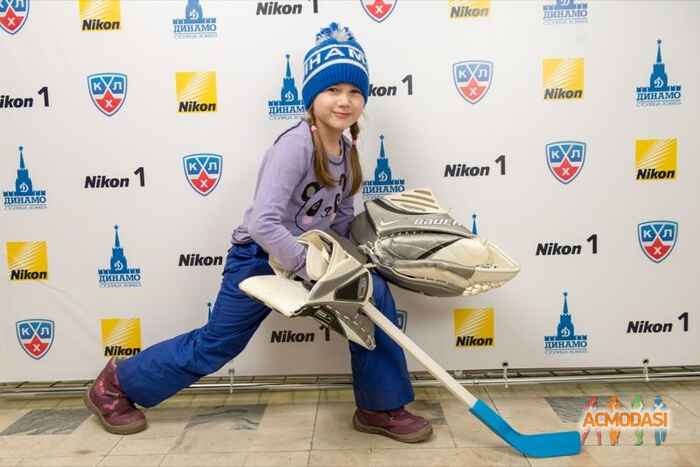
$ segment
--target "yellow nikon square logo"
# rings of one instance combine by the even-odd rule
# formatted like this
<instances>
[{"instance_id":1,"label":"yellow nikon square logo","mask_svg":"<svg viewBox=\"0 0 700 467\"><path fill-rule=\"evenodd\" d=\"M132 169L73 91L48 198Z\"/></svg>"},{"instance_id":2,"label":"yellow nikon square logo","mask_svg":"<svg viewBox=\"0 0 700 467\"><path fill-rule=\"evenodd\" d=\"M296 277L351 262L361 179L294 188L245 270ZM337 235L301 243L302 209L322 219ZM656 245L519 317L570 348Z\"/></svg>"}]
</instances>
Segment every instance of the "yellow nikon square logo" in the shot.
<instances>
[{"instance_id":1,"label":"yellow nikon square logo","mask_svg":"<svg viewBox=\"0 0 700 467\"><path fill-rule=\"evenodd\" d=\"M454 330L456 339L455 344L456 347L494 347L494 309L490 308L467 308L454 310Z\"/></svg>"},{"instance_id":2,"label":"yellow nikon square logo","mask_svg":"<svg viewBox=\"0 0 700 467\"><path fill-rule=\"evenodd\" d=\"M208 72L176 72L176 90L178 106L178 113L191 113L216 112L217 104L216 71Z\"/></svg>"},{"instance_id":3,"label":"yellow nikon square logo","mask_svg":"<svg viewBox=\"0 0 700 467\"><path fill-rule=\"evenodd\" d=\"M544 100L558 100L583 99L584 81L584 58L562 59L543 59L543 78Z\"/></svg>"},{"instance_id":4,"label":"yellow nikon square logo","mask_svg":"<svg viewBox=\"0 0 700 467\"><path fill-rule=\"evenodd\" d=\"M101 326L102 344L104 348L104 356L131 356L141 352L141 335L140 318L118 318L116 319L101 319Z\"/></svg>"},{"instance_id":5,"label":"yellow nikon square logo","mask_svg":"<svg viewBox=\"0 0 700 467\"><path fill-rule=\"evenodd\" d=\"M675 180L677 167L677 141L674 137L673 139L662 139L636 140L635 164L637 173L635 179L644 181L665 180Z\"/></svg>"},{"instance_id":6,"label":"yellow nikon square logo","mask_svg":"<svg viewBox=\"0 0 700 467\"><path fill-rule=\"evenodd\" d=\"M82 26L82 31L112 31L121 29L120 0L79 0L80 17Z\"/></svg>"},{"instance_id":7,"label":"yellow nikon square logo","mask_svg":"<svg viewBox=\"0 0 700 467\"><path fill-rule=\"evenodd\" d=\"M46 241L33 241L21 242L7 242L6 245L8 268L10 272L10 281L48 280L48 272L47 247Z\"/></svg>"},{"instance_id":8,"label":"yellow nikon square logo","mask_svg":"<svg viewBox=\"0 0 700 467\"><path fill-rule=\"evenodd\" d=\"M449 0L450 18L453 19L467 19L472 18L489 16L491 0Z\"/></svg>"}]
</instances>

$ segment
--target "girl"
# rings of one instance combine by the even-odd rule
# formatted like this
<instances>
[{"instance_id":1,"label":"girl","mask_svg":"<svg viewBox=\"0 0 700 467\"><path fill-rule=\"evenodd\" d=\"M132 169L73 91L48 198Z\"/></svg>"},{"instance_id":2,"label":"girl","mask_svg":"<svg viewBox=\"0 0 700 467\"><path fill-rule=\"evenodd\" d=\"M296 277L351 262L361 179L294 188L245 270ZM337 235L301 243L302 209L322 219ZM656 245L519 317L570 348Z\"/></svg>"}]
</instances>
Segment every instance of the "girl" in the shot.
<instances>
[{"instance_id":1,"label":"girl","mask_svg":"<svg viewBox=\"0 0 700 467\"><path fill-rule=\"evenodd\" d=\"M333 23L316 35L316 44L305 56L302 94L308 117L283 133L266 153L259 171L253 205L245 212L243 223L234 230L221 285L210 320L205 326L157 344L125 361L110 360L84 398L86 405L100 420L106 430L117 434L131 434L147 428L145 416L134 404L151 407L221 367L241 352L270 310L241 292L237 284L250 276L272 274L268 253L283 267L305 278L305 248L294 238L310 229L333 230L346 237L354 215L353 196L361 188L362 176L356 142L359 131L357 122L363 111L369 92L368 68L363 49L348 29ZM429 439L433 426L426 420L402 408L414 399L403 350L378 328L375 332L376 348L371 352L350 342L354 394L357 407L353 419L356 430L384 435L403 442L416 442ZM397 316L393 298L385 281L373 273L374 304L396 324ZM349 142L342 134L347 129L353 138Z\"/></svg>"}]
</instances>

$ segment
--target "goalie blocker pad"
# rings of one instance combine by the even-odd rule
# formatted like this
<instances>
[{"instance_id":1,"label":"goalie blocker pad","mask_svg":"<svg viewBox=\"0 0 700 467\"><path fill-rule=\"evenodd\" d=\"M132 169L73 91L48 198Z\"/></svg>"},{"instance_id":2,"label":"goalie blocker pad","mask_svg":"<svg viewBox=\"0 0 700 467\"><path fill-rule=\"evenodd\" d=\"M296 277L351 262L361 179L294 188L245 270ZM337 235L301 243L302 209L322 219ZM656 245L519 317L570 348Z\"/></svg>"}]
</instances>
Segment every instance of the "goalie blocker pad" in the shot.
<instances>
[{"instance_id":1,"label":"goalie blocker pad","mask_svg":"<svg viewBox=\"0 0 700 467\"><path fill-rule=\"evenodd\" d=\"M354 219L351 226L351 237L361 251L368 256L380 274L389 281L405 289L431 296L447 296L474 295L502 285L517 275L520 267L493 243L480 238L458 222L440 206L430 189L416 189L365 202L365 211Z\"/></svg>"}]
</instances>

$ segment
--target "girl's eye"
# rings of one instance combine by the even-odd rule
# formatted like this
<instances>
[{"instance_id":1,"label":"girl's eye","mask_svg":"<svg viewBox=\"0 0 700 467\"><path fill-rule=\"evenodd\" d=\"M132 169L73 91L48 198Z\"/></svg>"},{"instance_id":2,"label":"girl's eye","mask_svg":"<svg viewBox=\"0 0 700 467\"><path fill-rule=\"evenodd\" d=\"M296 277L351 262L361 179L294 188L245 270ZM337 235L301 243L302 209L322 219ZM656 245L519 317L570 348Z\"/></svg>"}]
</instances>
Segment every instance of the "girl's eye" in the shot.
<instances>
[{"instance_id":1,"label":"girl's eye","mask_svg":"<svg viewBox=\"0 0 700 467\"><path fill-rule=\"evenodd\" d=\"M326 89L328 90L326 91L333 93L337 92L337 88L335 87L330 87Z\"/></svg>"},{"instance_id":2,"label":"girl's eye","mask_svg":"<svg viewBox=\"0 0 700 467\"><path fill-rule=\"evenodd\" d=\"M357 89L352 89L351 92L355 94L361 94L361 91Z\"/></svg>"}]
</instances>

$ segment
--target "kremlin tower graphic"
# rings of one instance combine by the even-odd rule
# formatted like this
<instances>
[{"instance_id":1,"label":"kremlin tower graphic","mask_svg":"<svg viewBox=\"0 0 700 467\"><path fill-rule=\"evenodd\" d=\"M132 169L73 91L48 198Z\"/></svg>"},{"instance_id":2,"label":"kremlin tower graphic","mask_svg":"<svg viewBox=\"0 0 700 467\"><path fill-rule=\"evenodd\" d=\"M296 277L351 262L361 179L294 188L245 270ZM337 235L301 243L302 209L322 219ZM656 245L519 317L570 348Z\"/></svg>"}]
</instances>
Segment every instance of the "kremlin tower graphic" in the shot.
<instances>
[{"instance_id":1,"label":"kremlin tower graphic","mask_svg":"<svg viewBox=\"0 0 700 467\"><path fill-rule=\"evenodd\" d=\"M7 209L42 209L46 208L46 191L40 190L34 190L33 184L28 170L25 163L23 151L23 146L19 146L19 167L17 170L17 175L15 181L15 187L14 191L3 191L4 207Z\"/></svg>"},{"instance_id":2,"label":"kremlin tower graphic","mask_svg":"<svg viewBox=\"0 0 700 467\"><path fill-rule=\"evenodd\" d=\"M399 193L405 190L405 179L393 179L389 160L386 156L384 144L384 135L380 135L380 148L379 155L374 173L374 180L363 181L363 195L364 199L372 199L395 193Z\"/></svg>"},{"instance_id":3,"label":"kremlin tower graphic","mask_svg":"<svg viewBox=\"0 0 700 467\"><path fill-rule=\"evenodd\" d=\"M544 336L545 353L581 353L587 351L587 335L576 335L571 315L568 310L568 304L567 300L568 292L564 292L564 301L563 308L557 328L557 334L554 336Z\"/></svg>"},{"instance_id":4,"label":"kremlin tower graphic","mask_svg":"<svg viewBox=\"0 0 700 467\"><path fill-rule=\"evenodd\" d=\"M681 94L681 85L668 85L668 78L662 58L661 49L661 42L660 38L657 42L657 48L656 61L653 65L651 74L649 78L649 87L636 87L637 106L648 106L664 104L665 105L671 105L680 104Z\"/></svg>"},{"instance_id":5,"label":"kremlin tower graphic","mask_svg":"<svg viewBox=\"0 0 700 467\"><path fill-rule=\"evenodd\" d=\"M300 98L295 82L291 72L290 60L290 55L286 53L286 72L284 77L279 100L268 101L269 113L270 119L296 119L304 116L305 110L303 102Z\"/></svg>"},{"instance_id":6,"label":"kremlin tower graphic","mask_svg":"<svg viewBox=\"0 0 700 467\"><path fill-rule=\"evenodd\" d=\"M126 256L124 254L124 250L121 246L118 229L119 227L115 224L115 239L110 260L110 269L98 269L99 283L101 287L137 287L141 286L141 275L140 268L129 268Z\"/></svg>"}]
</instances>

